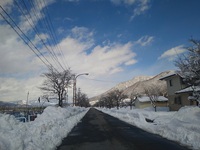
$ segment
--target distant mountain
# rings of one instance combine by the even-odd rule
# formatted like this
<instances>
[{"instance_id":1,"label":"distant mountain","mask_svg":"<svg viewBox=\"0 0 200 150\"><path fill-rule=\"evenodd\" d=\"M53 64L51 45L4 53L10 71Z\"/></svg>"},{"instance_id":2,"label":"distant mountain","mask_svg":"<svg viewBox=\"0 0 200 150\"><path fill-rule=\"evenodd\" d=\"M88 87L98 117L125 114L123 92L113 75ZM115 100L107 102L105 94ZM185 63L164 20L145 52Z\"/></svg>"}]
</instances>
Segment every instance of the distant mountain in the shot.
<instances>
[{"instance_id":1,"label":"distant mountain","mask_svg":"<svg viewBox=\"0 0 200 150\"><path fill-rule=\"evenodd\" d=\"M40 102L37 100L28 100L28 107L29 106L37 107L46 106L56 105L58 104L58 100L54 98L55 99L49 99L49 101L48 101L45 99L41 99ZM24 106L26 106L27 104L27 100L18 100L16 101L8 102L0 101L0 107L3 106L1 107L10 106L21 106L19 107Z\"/></svg>"},{"instance_id":2,"label":"distant mountain","mask_svg":"<svg viewBox=\"0 0 200 150\"><path fill-rule=\"evenodd\" d=\"M124 91L123 93L129 96L130 96L132 92L140 94L144 94L144 90L146 86L147 87L153 84L158 86L163 89L163 90L167 92L166 82L164 81L158 80L161 78L165 76L171 72L172 71L166 71L154 76L139 76L135 77L132 79L128 81L123 82L118 84L109 90L104 93L101 94L97 96L90 98L90 104L94 104L103 96L107 95L108 93L117 89L119 90L123 90Z\"/></svg>"},{"instance_id":3,"label":"distant mountain","mask_svg":"<svg viewBox=\"0 0 200 150\"><path fill-rule=\"evenodd\" d=\"M6 102L0 101L0 106L4 106L2 107L9 106L16 106L17 104L10 102Z\"/></svg>"},{"instance_id":4,"label":"distant mountain","mask_svg":"<svg viewBox=\"0 0 200 150\"><path fill-rule=\"evenodd\" d=\"M54 99L49 99L49 101L48 101L45 99L41 99L40 102L37 100L28 100L28 105L31 106L37 106L35 107L45 106L56 105L58 102L58 100ZM27 105L27 100L20 100L18 101L12 102L19 105L23 105L21 106L26 105Z\"/></svg>"},{"instance_id":5,"label":"distant mountain","mask_svg":"<svg viewBox=\"0 0 200 150\"><path fill-rule=\"evenodd\" d=\"M92 105L98 101L101 97L106 95L111 92L117 89L121 91L121 90L125 91L124 90L131 86L140 81L148 80L149 79L153 77L151 76L136 76L138 77L134 77L133 79L123 82L120 83L115 86L109 90L97 96L90 98L90 104Z\"/></svg>"},{"instance_id":6,"label":"distant mountain","mask_svg":"<svg viewBox=\"0 0 200 150\"><path fill-rule=\"evenodd\" d=\"M124 90L124 94L128 95L129 96L130 96L132 92L137 93L141 95L145 93L144 89L146 88L144 87L150 87L151 85L155 85L159 87L161 89L163 89L164 93L167 93L167 90L166 81L161 80L159 79L165 76L171 72L172 71L166 71L164 72L163 72L147 80L140 81L130 86Z\"/></svg>"},{"instance_id":7,"label":"distant mountain","mask_svg":"<svg viewBox=\"0 0 200 150\"><path fill-rule=\"evenodd\" d=\"M116 89L121 90L119 91L124 90L135 84L135 83L151 79L153 77L151 76L136 76L138 77L134 77L133 79L123 82L122 82L118 84L114 87L112 88L108 91L105 93L108 93Z\"/></svg>"}]
</instances>

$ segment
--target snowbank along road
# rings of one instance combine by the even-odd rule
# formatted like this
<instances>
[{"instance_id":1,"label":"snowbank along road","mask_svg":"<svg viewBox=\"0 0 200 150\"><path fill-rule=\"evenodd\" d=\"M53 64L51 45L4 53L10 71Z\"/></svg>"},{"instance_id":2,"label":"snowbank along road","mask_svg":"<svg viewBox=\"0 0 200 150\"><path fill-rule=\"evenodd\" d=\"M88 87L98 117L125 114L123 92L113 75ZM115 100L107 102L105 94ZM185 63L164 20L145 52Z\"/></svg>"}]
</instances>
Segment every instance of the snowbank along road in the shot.
<instances>
[{"instance_id":1,"label":"snowbank along road","mask_svg":"<svg viewBox=\"0 0 200 150\"><path fill-rule=\"evenodd\" d=\"M56 149L59 150L87 150L130 150L128 149L135 150L187 150L187 148L179 145L180 144L168 140L161 137L157 135L151 134L147 132L136 127L130 125L111 116L101 112L93 108L91 108L78 125L73 128L73 129L65 139L63 139L62 144Z\"/></svg>"}]
</instances>

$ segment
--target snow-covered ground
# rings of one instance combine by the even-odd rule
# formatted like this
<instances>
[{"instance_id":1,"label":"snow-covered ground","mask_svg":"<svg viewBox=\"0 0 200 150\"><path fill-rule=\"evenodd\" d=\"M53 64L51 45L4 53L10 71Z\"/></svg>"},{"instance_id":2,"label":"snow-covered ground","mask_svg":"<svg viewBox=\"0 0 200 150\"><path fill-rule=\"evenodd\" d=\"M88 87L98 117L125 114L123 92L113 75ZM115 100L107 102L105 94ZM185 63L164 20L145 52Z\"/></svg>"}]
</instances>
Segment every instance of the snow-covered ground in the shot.
<instances>
[{"instance_id":1,"label":"snow-covered ground","mask_svg":"<svg viewBox=\"0 0 200 150\"><path fill-rule=\"evenodd\" d=\"M89 109L78 107L69 107L63 108L51 106L50 106L45 109L43 113L36 118L35 121L24 123L20 122L13 116L5 114L0 114L0 150L53 150L60 144L62 140L80 120L85 115L88 110Z\"/></svg>"},{"instance_id":2,"label":"snow-covered ground","mask_svg":"<svg viewBox=\"0 0 200 150\"><path fill-rule=\"evenodd\" d=\"M35 121L31 122L24 123L20 122L12 115L0 114L0 150L53 150L60 144L62 140L80 120L86 113L89 109L77 107L69 107L63 108L50 106L45 109L43 113L36 118ZM139 127L149 132L153 133L158 134L164 137L178 142L191 148L196 150L200 148L200 107L182 107L179 111L175 112L170 112L164 111L154 112L153 109L134 109L130 110L129 108L113 109L97 108L100 110L111 115L131 124ZM153 123L146 122L146 118L153 120Z\"/></svg>"},{"instance_id":3,"label":"snow-covered ground","mask_svg":"<svg viewBox=\"0 0 200 150\"><path fill-rule=\"evenodd\" d=\"M200 108L198 107L184 107L179 110L180 111L174 112L165 112L163 111L155 112L149 109L134 109L130 110L129 108L122 108L118 110L114 108L113 109L99 108L98 109L119 119L129 123L145 130L152 133L158 134L168 139L179 142L180 144L185 145L193 149L198 150L200 149ZM154 121L151 123L147 122L145 118L147 118Z\"/></svg>"}]
</instances>

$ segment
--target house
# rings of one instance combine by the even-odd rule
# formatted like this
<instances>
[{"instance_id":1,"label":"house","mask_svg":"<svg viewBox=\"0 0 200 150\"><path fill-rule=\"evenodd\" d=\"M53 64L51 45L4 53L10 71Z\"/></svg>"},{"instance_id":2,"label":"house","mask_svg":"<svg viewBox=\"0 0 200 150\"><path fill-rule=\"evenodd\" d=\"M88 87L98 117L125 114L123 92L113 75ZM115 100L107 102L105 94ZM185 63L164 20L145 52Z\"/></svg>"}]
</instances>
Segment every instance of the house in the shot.
<instances>
[{"instance_id":1,"label":"house","mask_svg":"<svg viewBox=\"0 0 200 150\"><path fill-rule=\"evenodd\" d=\"M200 86L190 86L188 87L183 89L175 92L178 96L179 95L184 99L188 99L187 104L190 105L194 105L198 106L199 104L195 99L193 96L193 92L198 92L199 94L200 90Z\"/></svg>"},{"instance_id":2,"label":"house","mask_svg":"<svg viewBox=\"0 0 200 150\"><path fill-rule=\"evenodd\" d=\"M149 97L147 96L141 96L143 97L138 97L135 102L135 107L137 108L141 108L152 107L151 101ZM159 96L157 99L157 101L155 103L156 106L159 107L168 107L168 99L163 96Z\"/></svg>"},{"instance_id":3,"label":"house","mask_svg":"<svg viewBox=\"0 0 200 150\"><path fill-rule=\"evenodd\" d=\"M197 104L193 102L188 100L188 97L191 96L192 92L193 91L186 91L187 85L183 82L183 79L177 72L173 71L166 76L161 78L160 80L165 80L167 83L167 90L169 102L169 110L172 111L176 111L180 109L181 107L191 105L195 105ZM183 90L184 90L185 91L181 91Z\"/></svg>"}]
</instances>

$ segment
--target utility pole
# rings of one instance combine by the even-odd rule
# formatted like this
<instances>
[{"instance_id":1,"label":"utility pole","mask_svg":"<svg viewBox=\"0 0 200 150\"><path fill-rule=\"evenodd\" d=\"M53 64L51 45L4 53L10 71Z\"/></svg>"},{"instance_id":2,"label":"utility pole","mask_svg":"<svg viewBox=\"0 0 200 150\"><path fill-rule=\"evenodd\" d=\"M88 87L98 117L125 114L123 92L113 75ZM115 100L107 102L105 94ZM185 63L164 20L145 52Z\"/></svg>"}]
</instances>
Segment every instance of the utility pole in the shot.
<instances>
[{"instance_id":1,"label":"utility pole","mask_svg":"<svg viewBox=\"0 0 200 150\"><path fill-rule=\"evenodd\" d=\"M26 111L27 119L28 121L28 112L29 114L28 106L28 102L29 92L28 90L27 97L26 105L27 113Z\"/></svg>"},{"instance_id":2,"label":"utility pole","mask_svg":"<svg viewBox=\"0 0 200 150\"><path fill-rule=\"evenodd\" d=\"M76 92L76 76L74 74L73 87L73 106L75 106Z\"/></svg>"}]
</instances>

